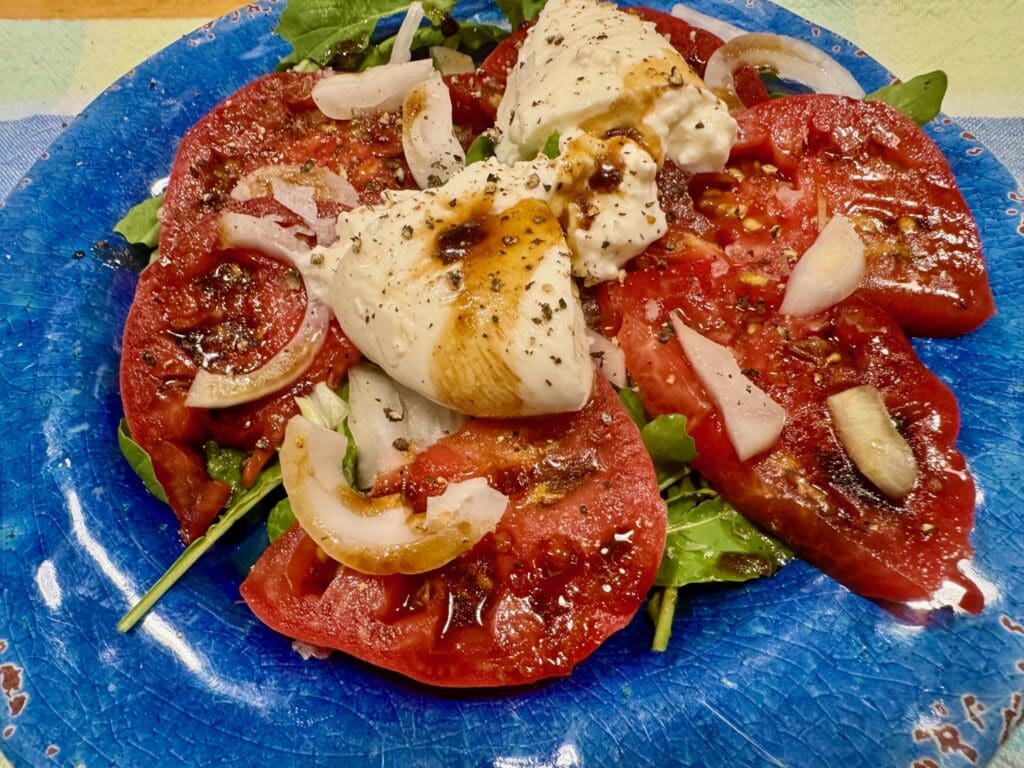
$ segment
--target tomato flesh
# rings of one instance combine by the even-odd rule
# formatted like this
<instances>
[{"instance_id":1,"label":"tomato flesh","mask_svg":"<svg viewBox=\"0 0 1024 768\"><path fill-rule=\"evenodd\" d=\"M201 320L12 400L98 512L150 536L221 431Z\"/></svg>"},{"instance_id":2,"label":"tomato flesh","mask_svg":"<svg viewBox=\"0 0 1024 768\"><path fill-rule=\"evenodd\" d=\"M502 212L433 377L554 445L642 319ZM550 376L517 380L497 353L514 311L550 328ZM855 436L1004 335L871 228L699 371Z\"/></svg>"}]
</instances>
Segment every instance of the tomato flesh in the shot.
<instances>
[{"instance_id":1,"label":"tomato flesh","mask_svg":"<svg viewBox=\"0 0 1024 768\"><path fill-rule=\"evenodd\" d=\"M653 467L639 435L609 384L599 377L590 403L579 413L519 420L475 420L420 454L408 468L378 483L375 493L402 491L414 508L423 508L427 497L442 492L447 483L482 475L511 501L495 532L486 536L469 552L436 571L416 576L367 576L325 559L310 538L297 526L267 549L242 585L242 596L264 623L290 637L332 648L432 685L467 687L516 685L565 674L632 618L651 586L664 548L666 518Z\"/></svg>"},{"instance_id":2,"label":"tomato flesh","mask_svg":"<svg viewBox=\"0 0 1024 768\"><path fill-rule=\"evenodd\" d=\"M733 174L695 177L693 191L699 210L713 222L716 241L736 257L759 263L777 276L784 276L817 235L818 219L841 213L852 221L865 244L868 267L859 295L887 310L910 335L955 336L975 329L995 312L977 227L942 153L918 126L887 104L824 94L792 96L759 104L737 116L741 131L730 158Z\"/></svg>"},{"instance_id":3,"label":"tomato flesh","mask_svg":"<svg viewBox=\"0 0 1024 768\"><path fill-rule=\"evenodd\" d=\"M624 283L606 283L599 295L606 333L617 333L630 374L639 387L645 407L653 414L684 413L700 454L694 465L744 515L791 546L798 554L859 594L899 602L929 599L946 579L962 582L956 564L971 554L968 539L974 509L974 485L954 444L960 420L954 395L920 362L898 325L882 310L856 297L814 316L794 319L777 314L783 291L779 281L754 279L747 263L732 264L724 252L711 247L680 247L667 260L629 274ZM768 452L740 462L726 433L719 411L712 405L674 337L669 318L676 311L689 326L732 350L745 374L787 411L788 421L777 443ZM826 397L862 383L875 385L917 459L920 474L911 494L899 503L886 498L853 465L832 427L825 403ZM978 593L971 591L964 607L977 607Z\"/></svg>"}]
</instances>

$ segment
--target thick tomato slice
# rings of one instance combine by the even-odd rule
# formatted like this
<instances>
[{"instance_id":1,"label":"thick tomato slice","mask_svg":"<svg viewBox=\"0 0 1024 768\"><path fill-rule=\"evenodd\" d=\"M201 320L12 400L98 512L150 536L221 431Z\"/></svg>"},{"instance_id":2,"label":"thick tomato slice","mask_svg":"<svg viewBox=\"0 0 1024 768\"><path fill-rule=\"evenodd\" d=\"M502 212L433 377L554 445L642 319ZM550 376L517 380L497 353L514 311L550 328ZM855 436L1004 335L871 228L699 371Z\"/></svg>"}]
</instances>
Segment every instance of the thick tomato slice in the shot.
<instances>
[{"instance_id":1,"label":"thick tomato slice","mask_svg":"<svg viewBox=\"0 0 1024 768\"><path fill-rule=\"evenodd\" d=\"M264 76L243 87L204 116L182 139L173 165L163 207L160 251L173 259L180 239L185 238L198 222L225 207L231 200L230 194L241 177L266 165L313 163L346 176L365 202L376 202L383 190L413 184L402 154L400 121L393 114L370 115L349 121L331 120L317 109L310 95L320 73L279 73Z\"/></svg>"},{"instance_id":2,"label":"thick tomato slice","mask_svg":"<svg viewBox=\"0 0 1024 768\"><path fill-rule=\"evenodd\" d=\"M958 574L957 562L970 556L969 536L974 508L974 484L954 444L960 420L955 398L941 381L923 367L898 325L883 311L855 297L819 315L798 319L777 314L782 292L778 281L752 280L747 265L732 265L717 248L679 248L670 259L630 274L623 284L607 283L600 294L605 332L617 335L646 408L653 414L684 413L700 455L695 465L740 512L790 545L800 555L861 595L901 602L929 599L948 578L969 589L962 605L980 609L980 594ZM670 314L678 310L688 325L731 349L745 374L786 410L789 419L779 440L770 450L743 463L737 458L721 419L671 333ZM900 503L889 500L858 472L836 436L824 401L828 396L860 384L875 385L918 461L919 475L912 493Z\"/></svg>"},{"instance_id":3,"label":"thick tomato slice","mask_svg":"<svg viewBox=\"0 0 1024 768\"><path fill-rule=\"evenodd\" d=\"M695 177L692 190L700 211L713 221L716 241L735 259L761 263L762 269L783 277L815 238L819 219L839 213L851 219L865 243L869 268L859 294L885 308L910 335L953 336L975 329L995 312L977 228L942 153L919 127L889 105L830 95L805 95L772 100L739 114L740 134L731 156L731 174Z\"/></svg>"},{"instance_id":4,"label":"thick tomato slice","mask_svg":"<svg viewBox=\"0 0 1024 768\"><path fill-rule=\"evenodd\" d=\"M415 507L443 490L445 482L481 475L510 498L510 506L493 534L487 535L469 552L435 572L414 576L367 576L325 559L312 540L297 526L267 549L242 585L242 595L258 617L278 632L313 644L339 649L353 656L429 684L459 687L508 686L565 674L632 618L651 586L664 547L666 518L653 467L639 436L610 386L601 378L587 407L575 414L519 420L476 420L424 452L403 472L378 485L377 491L402 490Z\"/></svg>"},{"instance_id":5,"label":"thick tomato slice","mask_svg":"<svg viewBox=\"0 0 1024 768\"><path fill-rule=\"evenodd\" d=\"M219 372L256 369L287 344L301 323L307 300L299 278L288 266L252 250L222 250L218 244L219 217L216 213L200 223L189 235L188 247L178 247L179 260L159 260L143 270L123 333L120 379L122 401L133 439L151 455L156 473L181 524L182 537L189 542L204 531L231 494L227 486L209 479L201 453L207 439L251 452L243 471L243 484L249 484L281 441L286 420L297 411L293 398L323 380L335 386L359 354L333 321L326 341L306 371L293 385L257 401L216 411L186 407L184 403L191 382L200 366ZM233 209L254 215L273 213L287 225L290 213L269 200L232 204Z\"/></svg>"}]
</instances>

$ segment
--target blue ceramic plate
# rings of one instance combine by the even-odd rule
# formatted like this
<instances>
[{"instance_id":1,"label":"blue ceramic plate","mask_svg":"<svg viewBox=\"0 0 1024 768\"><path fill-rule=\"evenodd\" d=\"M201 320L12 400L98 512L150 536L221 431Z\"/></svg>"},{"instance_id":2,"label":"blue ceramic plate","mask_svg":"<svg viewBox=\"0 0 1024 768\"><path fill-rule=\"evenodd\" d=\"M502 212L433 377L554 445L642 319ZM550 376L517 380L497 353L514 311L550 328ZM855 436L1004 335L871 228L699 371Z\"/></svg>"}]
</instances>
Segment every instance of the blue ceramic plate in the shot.
<instances>
[{"instance_id":1,"label":"blue ceramic plate","mask_svg":"<svg viewBox=\"0 0 1024 768\"><path fill-rule=\"evenodd\" d=\"M920 342L921 356L958 393L963 413L962 447L981 486L974 541L977 571L987 581L988 607L980 617L940 615L926 628L907 626L802 563L790 564L775 578L743 586L686 591L669 652L650 654L651 629L641 616L566 678L527 690L467 695L425 689L338 655L325 662L303 661L287 640L262 627L238 599L238 583L266 541L260 528L236 535L199 564L162 602L141 628L124 637L113 630L116 620L177 555L180 547L169 512L146 495L117 450L119 337L138 273L111 226L167 170L179 138L211 105L274 65L286 46L270 32L280 7L248 6L182 40L125 76L78 118L7 204L0 221L0 380L4 391L0 523L0 751L18 765L232 765L569 766L697 764L711 766L962 766L986 763L1024 710L1024 520L1021 516L1024 316L1024 240L1014 182L982 146L946 119L928 126L952 164L983 233L1000 314L968 339ZM761 0L738 1L716 9L741 27L779 31L817 44L843 62L869 90L889 81L886 71L849 43ZM488 9L464 3L462 17Z\"/></svg>"}]
</instances>

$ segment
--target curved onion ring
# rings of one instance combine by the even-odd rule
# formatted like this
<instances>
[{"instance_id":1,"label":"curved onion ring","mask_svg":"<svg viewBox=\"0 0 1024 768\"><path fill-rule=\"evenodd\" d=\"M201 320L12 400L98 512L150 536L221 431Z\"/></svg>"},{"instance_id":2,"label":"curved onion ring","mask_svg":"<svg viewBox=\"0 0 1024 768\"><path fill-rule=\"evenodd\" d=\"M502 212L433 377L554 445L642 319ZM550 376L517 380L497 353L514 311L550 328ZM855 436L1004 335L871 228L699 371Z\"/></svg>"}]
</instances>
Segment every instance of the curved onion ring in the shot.
<instances>
[{"instance_id":1,"label":"curved onion ring","mask_svg":"<svg viewBox=\"0 0 1024 768\"><path fill-rule=\"evenodd\" d=\"M839 439L847 453L862 474L891 499L899 501L908 496L917 482L918 468L916 459L908 442L896 429L880 393L873 385L860 385L827 397L826 403Z\"/></svg>"},{"instance_id":2,"label":"curved onion ring","mask_svg":"<svg viewBox=\"0 0 1024 768\"><path fill-rule=\"evenodd\" d=\"M403 124L402 139L403 151L414 178L421 189L440 185L465 166L465 154L454 132L450 93L440 74L435 72L427 79L410 90L403 103Z\"/></svg>"},{"instance_id":3,"label":"curved onion ring","mask_svg":"<svg viewBox=\"0 0 1024 768\"><path fill-rule=\"evenodd\" d=\"M808 43L787 36L764 33L748 33L737 36L716 50L708 59L704 80L707 86L729 103L736 103L733 72L741 66L768 67L775 71L781 78L801 83L816 92L843 95L858 99L864 98L864 91L850 73L831 57Z\"/></svg>"},{"instance_id":4,"label":"curved onion ring","mask_svg":"<svg viewBox=\"0 0 1024 768\"><path fill-rule=\"evenodd\" d=\"M185 403L188 407L207 408L222 408L252 401L273 393L292 383L303 374L326 340L330 319L330 311L325 304L314 298L309 297L301 325L287 345L263 365L251 372L239 374L217 374L204 369L198 371L190 387Z\"/></svg>"},{"instance_id":5,"label":"curved onion ring","mask_svg":"<svg viewBox=\"0 0 1024 768\"><path fill-rule=\"evenodd\" d=\"M484 477L449 484L443 494L428 499L426 513L416 514L399 493L371 499L360 495L348 486L341 468L347 445L345 436L318 426L299 415L289 420L279 455L284 483L296 518L300 525L329 556L346 566L367 574L421 573L438 568L467 551L489 532L493 531L508 505L508 498L490 487Z\"/></svg>"},{"instance_id":6,"label":"curved onion ring","mask_svg":"<svg viewBox=\"0 0 1024 768\"><path fill-rule=\"evenodd\" d=\"M745 31L713 16L706 15L680 3L672 7L671 15L684 21L693 26L710 32L726 42L746 33Z\"/></svg>"},{"instance_id":7,"label":"curved onion ring","mask_svg":"<svg viewBox=\"0 0 1024 768\"><path fill-rule=\"evenodd\" d=\"M332 118L346 120L364 114L394 110L400 107L408 92L416 85L429 77L434 70L433 64L428 58L401 64L370 68L360 73L341 73L319 80L312 90L312 98L321 112Z\"/></svg>"},{"instance_id":8,"label":"curved onion ring","mask_svg":"<svg viewBox=\"0 0 1024 768\"><path fill-rule=\"evenodd\" d=\"M298 229L280 227L272 218L262 218L230 212L222 215L220 225L220 244L224 247L246 248L255 250L278 259L296 268L302 275L307 295L322 300L326 300L328 282L333 272L332 265L324 257L330 252L317 250L315 255L320 257L319 263L314 262L314 250L294 236Z\"/></svg>"}]
</instances>

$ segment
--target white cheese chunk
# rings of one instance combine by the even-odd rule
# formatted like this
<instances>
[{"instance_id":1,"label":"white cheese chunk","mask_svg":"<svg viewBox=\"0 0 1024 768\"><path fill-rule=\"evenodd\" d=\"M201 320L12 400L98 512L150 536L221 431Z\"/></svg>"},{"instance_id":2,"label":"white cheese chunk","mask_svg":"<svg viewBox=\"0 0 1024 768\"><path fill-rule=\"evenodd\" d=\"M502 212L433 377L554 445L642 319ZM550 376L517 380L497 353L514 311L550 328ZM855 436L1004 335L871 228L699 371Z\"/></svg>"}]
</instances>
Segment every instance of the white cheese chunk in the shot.
<instances>
[{"instance_id":1,"label":"white cheese chunk","mask_svg":"<svg viewBox=\"0 0 1024 768\"><path fill-rule=\"evenodd\" d=\"M339 242L323 252L324 262L335 270L328 298L341 327L361 351L397 381L431 400L468 415L508 417L579 410L590 396L593 376L582 312L571 275L571 255L556 216L544 199L544 183L530 166L512 170L493 161L471 165L444 186L434 190L389 192L381 205L364 207L344 214L339 221Z\"/></svg>"},{"instance_id":2,"label":"white cheese chunk","mask_svg":"<svg viewBox=\"0 0 1024 768\"><path fill-rule=\"evenodd\" d=\"M497 156L506 163L534 158L554 131L564 133L578 128L602 138L610 131L639 135L659 165L666 158L690 173L723 169L738 129L726 106L708 90L679 53L656 30L655 25L598 0L549 0L527 37L511 74L495 122L501 138L496 147Z\"/></svg>"},{"instance_id":3,"label":"white cheese chunk","mask_svg":"<svg viewBox=\"0 0 1024 768\"><path fill-rule=\"evenodd\" d=\"M563 150L557 161L558 178L552 199L553 207L564 222L568 243L573 253L573 274L591 281L604 281L616 278L621 267L667 232L666 218L658 200L657 165L648 153L632 140L618 136L605 142L577 131L562 138Z\"/></svg>"}]
</instances>

